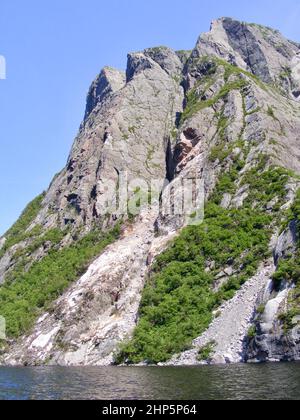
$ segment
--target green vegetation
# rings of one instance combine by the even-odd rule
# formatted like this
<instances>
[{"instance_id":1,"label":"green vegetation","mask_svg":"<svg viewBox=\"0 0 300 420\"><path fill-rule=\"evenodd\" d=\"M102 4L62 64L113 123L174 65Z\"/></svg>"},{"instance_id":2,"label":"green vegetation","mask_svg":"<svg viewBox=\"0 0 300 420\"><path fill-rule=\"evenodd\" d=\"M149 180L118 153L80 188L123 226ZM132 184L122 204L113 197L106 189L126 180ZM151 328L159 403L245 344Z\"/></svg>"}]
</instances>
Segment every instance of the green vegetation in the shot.
<instances>
[{"instance_id":1,"label":"green vegetation","mask_svg":"<svg viewBox=\"0 0 300 420\"><path fill-rule=\"evenodd\" d=\"M154 156L155 152L155 148L154 146L150 146L147 152L147 163L151 162Z\"/></svg>"},{"instance_id":2,"label":"green vegetation","mask_svg":"<svg viewBox=\"0 0 300 420\"><path fill-rule=\"evenodd\" d=\"M290 292L289 299L289 310L285 313L280 314L278 318L283 324L284 331L286 334L296 326L299 322L299 320L295 323L295 318L300 316L300 288L298 285L298 287Z\"/></svg>"},{"instance_id":3,"label":"green vegetation","mask_svg":"<svg viewBox=\"0 0 300 420\"><path fill-rule=\"evenodd\" d=\"M243 75L255 82L258 86L265 90L267 89L265 84L255 75L239 67L230 64L224 60L218 58L214 58L215 62L220 66L223 66L225 70L224 80L227 81L233 75Z\"/></svg>"},{"instance_id":4,"label":"green vegetation","mask_svg":"<svg viewBox=\"0 0 300 420\"><path fill-rule=\"evenodd\" d=\"M6 318L7 332L8 337L17 337L26 332L31 328L38 316L47 310L53 301L60 296L71 283L84 273L93 258L98 255L106 246L119 237L121 227L117 226L111 232L104 234L96 230L93 231L81 239L77 239L71 246L61 249L53 249L41 260L33 263L27 272L24 268L26 264L26 257L9 275L6 282L0 289L0 315ZM51 230L42 239L50 239L55 242L60 240L61 234L56 230Z\"/></svg>"},{"instance_id":5,"label":"green vegetation","mask_svg":"<svg viewBox=\"0 0 300 420\"><path fill-rule=\"evenodd\" d=\"M45 194L43 193L30 202L23 212L20 217L14 225L6 232L5 236L7 240L4 246L0 252L0 259L6 251L14 245L24 240L37 235L39 228L38 226L30 232L26 232L32 222L33 222L41 208L41 204L44 198Z\"/></svg>"},{"instance_id":6,"label":"green vegetation","mask_svg":"<svg viewBox=\"0 0 300 420\"><path fill-rule=\"evenodd\" d=\"M133 126L129 126L131 127L128 127L128 132L133 135L135 134L137 127Z\"/></svg>"},{"instance_id":7,"label":"green vegetation","mask_svg":"<svg viewBox=\"0 0 300 420\"><path fill-rule=\"evenodd\" d=\"M233 90L240 90L246 87L248 83L245 79L240 79L233 82L227 82L214 97L209 99L203 100L200 99L197 93L197 87L196 87L187 93L187 102L186 107L182 114L181 119L181 124L186 120L191 117L196 113L203 109L211 107L216 104L219 100L224 98Z\"/></svg>"},{"instance_id":8,"label":"green vegetation","mask_svg":"<svg viewBox=\"0 0 300 420\"><path fill-rule=\"evenodd\" d=\"M284 259L279 263L278 270L274 273L273 278L274 281L276 285L280 285L282 281L287 281L290 283L294 283L298 284L300 280L300 271L299 256L300 256L299 252L294 256L289 257L291 258Z\"/></svg>"},{"instance_id":9,"label":"green vegetation","mask_svg":"<svg viewBox=\"0 0 300 420\"><path fill-rule=\"evenodd\" d=\"M168 50L170 49L166 46L161 45L161 46L154 47L147 49L147 52L157 54L167 50Z\"/></svg>"},{"instance_id":10,"label":"green vegetation","mask_svg":"<svg viewBox=\"0 0 300 420\"><path fill-rule=\"evenodd\" d=\"M266 306L263 304L262 304L258 306L256 310L257 313L261 315L265 312L265 310Z\"/></svg>"},{"instance_id":11,"label":"green vegetation","mask_svg":"<svg viewBox=\"0 0 300 420\"><path fill-rule=\"evenodd\" d=\"M223 197L225 193L232 194L236 193L237 187L237 180L239 173L244 166L245 162L238 156L233 159L232 165L228 171L223 173L220 177L216 188L211 197L211 201L216 204L220 205ZM233 145L231 150L229 145L230 153L234 147ZM227 156L227 151L226 154Z\"/></svg>"},{"instance_id":12,"label":"green vegetation","mask_svg":"<svg viewBox=\"0 0 300 420\"><path fill-rule=\"evenodd\" d=\"M245 112L246 117L247 116L248 116L252 115L261 111L262 107L258 107L252 110L253 111Z\"/></svg>"},{"instance_id":13,"label":"green vegetation","mask_svg":"<svg viewBox=\"0 0 300 420\"><path fill-rule=\"evenodd\" d=\"M136 363L146 360L150 363L156 363L168 360L173 354L186 349L190 346L192 340L203 332L212 320L212 311L224 300L232 298L241 285L246 281L248 277L255 273L259 262L266 254L270 237L270 228L271 218L264 214L254 212L249 209L244 210L225 210L214 204L209 204L206 208L206 216L204 224L200 226L190 226L185 228L170 248L157 258L153 273L144 291L140 312L140 321L134 335L132 342L123 346L116 360L131 363ZM215 294L212 290L214 274L230 261L234 261L234 268L240 272L234 277ZM205 261L215 261L215 272L205 272Z\"/></svg>"},{"instance_id":14,"label":"green vegetation","mask_svg":"<svg viewBox=\"0 0 300 420\"><path fill-rule=\"evenodd\" d=\"M213 352L216 345L216 343L212 341L213 342L208 343L207 345L200 348L198 353L197 360L200 362L209 360Z\"/></svg>"},{"instance_id":15,"label":"green vegetation","mask_svg":"<svg viewBox=\"0 0 300 420\"><path fill-rule=\"evenodd\" d=\"M176 127L174 127L171 131L171 137L174 141L175 140L177 139L178 131Z\"/></svg>"},{"instance_id":16,"label":"green vegetation","mask_svg":"<svg viewBox=\"0 0 300 420\"><path fill-rule=\"evenodd\" d=\"M267 112L268 116L273 117L271 118L276 119L273 108L270 106L268 106Z\"/></svg>"},{"instance_id":17,"label":"green vegetation","mask_svg":"<svg viewBox=\"0 0 300 420\"><path fill-rule=\"evenodd\" d=\"M230 123L230 119L223 114L224 111L223 111L220 116L217 127L219 135L222 140L224 140L226 128L228 127Z\"/></svg>"},{"instance_id":18,"label":"green vegetation","mask_svg":"<svg viewBox=\"0 0 300 420\"><path fill-rule=\"evenodd\" d=\"M265 209L270 200L275 200L279 206L284 203L285 186L290 174L281 168L269 167L267 158L261 155L256 166L241 176L240 172L245 162L238 157L234 157L231 168L221 176L215 190L206 206L204 224L186 227L167 250L158 257L153 267L153 271L145 287L140 308L140 319L132 340L122 345L116 359L116 363L137 363L144 361L151 363L165 362L173 355L189 348L194 338L202 334L211 322L213 312L225 300L231 299L239 288L256 272L260 262L269 256L269 243L274 225L280 218L280 213L268 214ZM224 193L234 193L238 185L236 181L242 177L249 188L249 195L242 208L225 210L219 206ZM233 268L234 275L216 292L212 291L216 275L229 264ZM207 265L213 262L213 269L207 270Z\"/></svg>"},{"instance_id":19,"label":"green vegetation","mask_svg":"<svg viewBox=\"0 0 300 420\"><path fill-rule=\"evenodd\" d=\"M278 211L283 204L283 201L286 194L285 186L292 175L290 172L282 168L271 166L266 172L265 169L268 159L265 155L260 155L257 166L256 166L246 173L241 184L249 186L249 194L245 202L245 205L252 206L257 206L263 209L275 198L277 199L277 203L273 207L273 212Z\"/></svg>"},{"instance_id":20,"label":"green vegetation","mask_svg":"<svg viewBox=\"0 0 300 420\"><path fill-rule=\"evenodd\" d=\"M289 79L291 78L292 74L292 69L290 67L286 66L285 66L282 71L279 75L279 77L283 80L288 78Z\"/></svg>"},{"instance_id":21,"label":"green vegetation","mask_svg":"<svg viewBox=\"0 0 300 420\"><path fill-rule=\"evenodd\" d=\"M256 326L254 325L252 325L249 329L247 334L248 338L248 339L252 339L256 337L257 333Z\"/></svg>"},{"instance_id":22,"label":"green vegetation","mask_svg":"<svg viewBox=\"0 0 300 420\"><path fill-rule=\"evenodd\" d=\"M243 90L249 83L249 79L255 82L258 86L264 90L267 90L266 85L256 76L251 73L236 66L232 65L221 59L213 57L204 57L196 60L195 65L214 64L210 66L203 78L192 90L187 93L186 102L186 107L181 118L181 124L187 119L191 117L196 113L203 109L213 106L221 99L225 98L231 90ZM213 84L217 66L222 66L224 69L224 85L220 90L213 98L201 100L208 88ZM258 108L250 113L258 112L261 108ZM232 76L235 76L237 80L233 80ZM199 87L202 86L202 89L199 93Z\"/></svg>"},{"instance_id":23,"label":"green vegetation","mask_svg":"<svg viewBox=\"0 0 300 420\"><path fill-rule=\"evenodd\" d=\"M27 247L18 249L14 254L13 258L15 260L20 257L29 256L43 246L49 243L51 248L59 244L66 235L68 230L63 231L57 228L48 230L45 234L35 237L34 239Z\"/></svg>"},{"instance_id":24,"label":"green vegetation","mask_svg":"<svg viewBox=\"0 0 300 420\"><path fill-rule=\"evenodd\" d=\"M203 66L203 76L196 86L187 93L186 98L186 107L181 116L181 124L187 119L192 117L196 113L206 108L213 106L221 99L225 98L231 90L242 90L249 85L249 79L256 83L263 90L267 91L268 86L264 83L255 75L245 70L230 64L224 60L210 56L200 58L193 59L191 63L191 67L199 68ZM225 84L213 98L207 99L202 99L207 91L215 81L215 75L218 67L224 67L224 80ZM247 115L257 112L262 108L258 107ZM235 76L235 81L232 76Z\"/></svg>"},{"instance_id":25,"label":"green vegetation","mask_svg":"<svg viewBox=\"0 0 300 420\"><path fill-rule=\"evenodd\" d=\"M221 143L211 148L209 159L212 162L214 162L218 160L221 163L229 157L232 151L232 149L223 143Z\"/></svg>"}]
</instances>

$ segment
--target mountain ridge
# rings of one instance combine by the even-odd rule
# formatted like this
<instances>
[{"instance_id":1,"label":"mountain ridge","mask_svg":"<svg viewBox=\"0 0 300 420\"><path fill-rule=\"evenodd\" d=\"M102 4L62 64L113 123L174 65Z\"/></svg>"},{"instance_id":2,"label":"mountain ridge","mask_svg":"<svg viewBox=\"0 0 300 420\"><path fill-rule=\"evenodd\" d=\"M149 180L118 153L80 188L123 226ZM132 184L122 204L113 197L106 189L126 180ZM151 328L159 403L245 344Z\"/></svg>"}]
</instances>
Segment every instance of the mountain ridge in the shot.
<instances>
[{"instance_id":1,"label":"mountain ridge","mask_svg":"<svg viewBox=\"0 0 300 420\"><path fill-rule=\"evenodd\" d=\"M109 364L117 360L123 363L164 362L194 344L192 363L202 363L197 354L203 352L199 345L212 349L206 359L212 363L254 360L299 360L297 273L298 232L297 192L300 172L300 49L298 44L287 40L277 31L260 25L243 23L230 18L221 18L212 22L210 32L201 35L191 53L174 51L166 47L156 47L129 54L126 73L106 66L93 82L88 93L85 116L71 150L66 166L52 182L47 192L27 208L19 220L0 243L0 314L6 318L10 345L4 344L3 364ZM236 358L228 347L214 355L212 343L196 339L208 328L224 301L235 299L244 283L256 278L262 264L267 263L272 246L278 250L271 272L277 270L277 275L264 280L254 295L247 322L253 329L241 340L247 343ZM184 182L188 179L202 179L196 190L206 200L204 225L187 226L197 214L194 210L184 213L164 212L163 201L176 208L182 189L187 196L190 192ZM129 185L124 200L120 191L124 172ZM294 233L290 234L289 209L293 209ZM130 207L137 208L137 214L131 213Z\"/></svg>"}]
</instances>

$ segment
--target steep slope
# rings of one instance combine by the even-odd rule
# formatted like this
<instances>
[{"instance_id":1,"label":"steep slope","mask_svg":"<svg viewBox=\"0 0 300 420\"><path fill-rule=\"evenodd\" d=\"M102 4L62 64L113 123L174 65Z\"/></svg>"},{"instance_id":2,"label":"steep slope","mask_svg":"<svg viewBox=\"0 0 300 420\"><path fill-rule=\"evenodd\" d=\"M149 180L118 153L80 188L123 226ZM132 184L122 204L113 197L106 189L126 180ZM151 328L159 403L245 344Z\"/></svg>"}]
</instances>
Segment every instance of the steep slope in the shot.
<instances>
[{"instance_id":1,"label":"steep slope","mask_svg":"<svg viewBox=\"0 0 300 420\"><path fill-rule=\"evenodd\" d=\"M264 291L275 269L272 259L260 265L258 272L255 276L247 281L235 295L232 299L221 306L218 311L217 316L210 325L207 331L193 342L193 348L185 352L179 357L174 357L169 364L174 365L194 365L206 361L207 356L205 350L209 352L209 362L222 364L225 363L239 363L245 361L247 350L247 344L245 339L252 324L253 316L257 306L257 302L259 298ZM202 361L203 354L205 356Z\"/></svg>"},{"instance_id":2,"label":"steep slope","mask_svg":"<svg viewBox=\"0 0 300 420\"><path fill-rule=\"evenodd\" d=\"M26 331L32 326L32 321L67 287L71 280L75 280L84 272L95 255L91 250L89 239L94 234L93 242L98 242L100 249L103 241L113 227L127 218L127 207L135 190L141 183L156 180L155 186L152 190L153 199L159 195L164 183L166 172L166 152L169 132L175 123L178 112L182 111L183 91L175 74L183 67L176 54L170 50L164 48L163 60L159 55L159 64L150 57L150 52L130 54L128 58L127 77L118 71L106 68L95 81L90 89L87 102L86 117L75 140L66 167L53 180L47 192L33 201L24 212L20 219L5 236L0 254L0 283L4 281L8 284L11 278L14 285L2 290L2 315L6 318L9 336L17 336ZM87 254L80 265L73 251L80 248L81 254ZM26 293L33 288L32 299L19 300L18 295ZM49 288L36 293L41 279L49 284ZM66 278L64 257L68 259L72 269ZM169 59L174 61L174 75L168 66ZM26 283L23 278L23 273L28 273ZM69 257L64 256L69 253L73 253L71 262ZM138 186L134 182L135 178L139 180ZM57 268L57 259L62 266ZM115 194L121 190L117 200Z\"/></svg>"},{"instance_id":3,"label":"steep slope","mask_svg":"<svg viewBox=\"0 0 300 420\"><path fill-rule=\"evenodd\" d=\"M20 219L0 242L0 314L6 318L10 345L4 348L3 362L11 364L97 364L150 362L192 363L279 359L299 359L297 271L298 236L295 231L291 242L288 227L292 223L298 229L297 199L293 205L299 187L300 163L300 49L298 44L287 40L277 31L259 25L240 23L228 17L213 22L210 32L200 36L193 51L176 53L165 47L152 48L139 53L129 54L126 74L106 67L93 83L89 91L85 117L71 151L66 167L53 181L48 191L30 204ZM276 249L274 263L270 257L272 248ZM192 351L171 359L192 346ZM183 209L183 202L187 196L191 202ZM135 215L128 207L137 209L140 215ZM206 200L203 224L203 204Z\"/></svg>"}]
</instances>

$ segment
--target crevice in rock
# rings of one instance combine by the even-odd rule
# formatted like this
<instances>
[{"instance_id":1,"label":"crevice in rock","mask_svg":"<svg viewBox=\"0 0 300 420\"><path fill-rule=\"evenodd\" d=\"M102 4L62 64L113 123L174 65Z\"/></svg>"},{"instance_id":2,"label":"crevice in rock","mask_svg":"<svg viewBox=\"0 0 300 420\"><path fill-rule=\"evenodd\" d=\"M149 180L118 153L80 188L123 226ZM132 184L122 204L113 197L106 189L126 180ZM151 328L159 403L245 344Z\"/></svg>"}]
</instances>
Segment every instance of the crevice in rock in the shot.
<instances>
[{"instance_id":1,"label":"crevice in rock","mask_svg":"<svg viewBox=\"0 0 300 420\"><path fill-rule=\"evenodd\" d=\"M74 159L71 159L68 163L67 167L67 171L72 172L75 170L75 166L76 162Z\"/></svg>"},{"instance_id":2,"label":"crevice in rock","mask_svg":"<svg viewBox=\"0 0 300 420\"><path fill-rule=\"evenodd\" d=\"M171 140L170 138L167 139L166 156L166 179L170 182L172 182L174 178L175 170L175 164L174 160L173 151Z\"/></svg>"},{"instance_id":3,"label":"crevice in rock","mask_svg":"<svg viewBox=\"0 0 300 420\"><path fill-rule=\"evenodd\" d=\"M81 200L78 194L69 194L67 198L67 200L70 206L74 207L78 213L81 213L82 209L81 208Z\"/></svg>"},{"instance_id":4,"label":"crevice in rock","mask_svg":"<svg viewBox=\"0 0 300 420\"><path fill-rule=\"evenodd\" d=\"M95 200L97 197L97 185L94 185L90 194L90 198L93 200Z\"/></svg>"}]
</instances>

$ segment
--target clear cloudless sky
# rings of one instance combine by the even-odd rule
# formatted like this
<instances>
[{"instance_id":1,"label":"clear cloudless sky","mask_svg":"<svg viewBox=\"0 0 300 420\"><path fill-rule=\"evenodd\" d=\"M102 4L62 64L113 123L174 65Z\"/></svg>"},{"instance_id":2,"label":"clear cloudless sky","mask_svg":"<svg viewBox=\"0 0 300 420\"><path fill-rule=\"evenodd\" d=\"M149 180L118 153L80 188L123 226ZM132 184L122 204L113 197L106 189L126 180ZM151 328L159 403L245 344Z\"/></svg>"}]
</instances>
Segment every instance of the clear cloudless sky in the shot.
<instances>
[{"instance_id":1,"label":"clear cloudless sky","mask_svg":"<svg viewBox=\"0 0 300 420\"><path fill-rule=\"evenodd\" d=\"M87 91L91 82L104 65L125 69L127 52L158 45L166 45L176 49L192 49L200 33L208 31L211 20L223 16L230 16L244 21L260 23L279 29L289 38L300 41L300 4L299 0L112 0L0 0L0 55L5 57L7 64L7 80L0 80L0 236L15 221L26 204L39 193L47 188L54 174L64 166L73 141L83 116Z\"/></svg>"}]
</instances>

